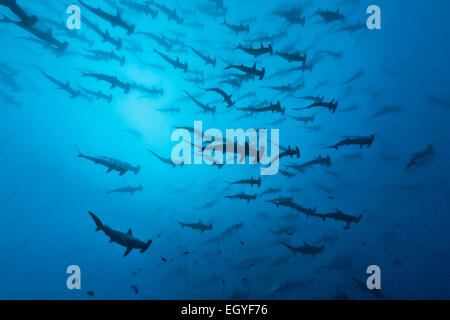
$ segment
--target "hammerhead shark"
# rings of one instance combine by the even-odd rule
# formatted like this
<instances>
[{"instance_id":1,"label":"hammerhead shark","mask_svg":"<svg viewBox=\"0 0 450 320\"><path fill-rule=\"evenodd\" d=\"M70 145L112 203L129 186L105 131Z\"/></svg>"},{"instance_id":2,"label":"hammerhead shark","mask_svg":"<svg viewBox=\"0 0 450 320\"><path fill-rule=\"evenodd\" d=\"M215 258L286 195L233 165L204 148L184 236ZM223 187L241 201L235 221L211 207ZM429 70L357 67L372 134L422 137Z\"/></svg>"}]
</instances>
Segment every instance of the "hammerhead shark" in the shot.
<instances>
[{"instance_id":1,"label":"hammerhead shark","mask_svg":"<svg viewBox=\"0 0 450 320\"><path fill-rule=\"evenodd\" d=\"M142 185L136 186L138 187L133 187L129 185L126 187L120 188L111 190L107 192L108 194L115 193L130 193L130 194L132 197L134 193L138 191L142 191L143 189Z\"/></svg>"},{"instance_id":2,"label":"hammerhead shark","mask_svg":"<svg viewBox=\"0 0 450 320\"><path fill-rule=\"evenodd\" d=\"M209 225L203 224L201 220L200 220L196 223L187 223L177 222L183 227L181 228L188 227L194 230L200 230L203 235L204 230L205 231L208 230L212 230L213 226L212 224L207 224Z\"/></svg>"},{"instance_id":3,"label":"hammerhead shark","mask_svg":"<svg viewBox=\"0 0 450 320\"><path fill-rule=\"evenodd\" d=\"M83 17L83 22L84 22L92 29L102 38L102 42L107 42L115 46L116 50L120 50L122 48L123 44L123 43L122 39L118 38L116 39L112 37L109 33L109 31L103 31L95 24L89 21L87 18Z\"/></svg>"},{"instance_id":4,"label":"hammerhead shark","mask_svg":"<svg viewBox=\"0 0 450 320\"><path fill-rule=\"evenodd\" d=\"M269 188L267 189L260 194L259 195L260 197L264 195L271 194L275 194L281 192L282 188Z\"/></svg>"},{"instance_id":5,"label":"hammerhead shark","mask_svg":"<svg viewBox=\"0 0 450 320\"><path fill-rule=\"evenodd\" d=\"M107 157L101 156L97 157L89 156L83 154L77 149L79 158L83 158L91 161L95 163L95 164L99 164L104 166L108 168L106 173L108 173L114 170L118 172L120 176L124 175L126 172L131 171L136 174L140 171L140 166L134 167L127 163L119 160Z\"/></svg>"},{"instance_id":6,"label":"hammerhead shark","mask_svg":"<svg viewBox=\"0 0 450 320\"><path fill-rule=\"evenodd\" d=\"M262 42L260 48L248 48L244 47L239 43L238 47L235 49L239 49L250 55L254 56L255 58L261 55L269 53L271 55L273 55L273 49L271 44L270 44L266 47L265 48Z\"/></svg>"},{"instance_id":7,"label":"hammerhead shark","mask_svg":"<svg viewBox=\"0 0 450 320\"><path fill-rule=\"evenodd\" d=\"M278 100L276 104L271 103L269 106L263 107L257 108L259 107L250 107L240 108L239 110L246 112L252 113L259 113L266 112L279 113L283 116L285 112L285 108L282 108L280 102Z\"/></svg>"},{"instance_id":8,"label":"hammerhead shark","mask_svg":"<svg viewBox=\"0 0 450 320\"><path fill-rule=\"evenodd\" d=\"M79 85L80 89L86 93L95 97L98 99L103 99L107 101L109 103L111 102L113 97L112 94L108 95L104 94L101 90L95 91L87 89Z\"/></svg>"},{"instance_id":9,"label":"hammerhead shark","mask_svg":"<svg viewBox=\"0 0 450 320\"><path fill-rule=\"evenodd\" d=\"M174 168L178 165L171 160L172 159L167 159L160 156L151 150L149 148L147 151L154 155L156 157L162 162L166 164L168 164L172 166L172 168ZM183 165L183 163L180 164Z\"/></svg>"},{"instance_id":10,"label":"hammerhead shark","mask_svg":"<svg viewBox=\"0 0 450 320\"><path fill-rule=\"evenodd\" d=\"M240 180L233 182L229 182L232 184L250 184L252 188L254 186L252 185L257 185L259 188L261 185L261 178L260 176L257 180L253 178L253 175L250 179L246 179Z\"/></svg>"},{"instance_id":11,"label":"hammerhead shark","mask_svg":"<svg viewBox=\"0 0 450 320\"><path fill-rule=\"evenodd\" d=\"M315 119L315 115L313 115L309 117L297 117L289 115L286 115L289 117L297 121L300 121L305 123L305 125L309 122L313 122Z\"/></svg>"},{"instance_id":12,"label":"hammerhead shark","mask_svg":"<svg viewBox=\"0 0 450 320\"><path fill-rule=\"evenodd\" d=\"M264 78L265 72L265 68L263 68L260 70L259 71L256 67L256 63L254 63L254 64L252 67L248 67L241 64L242 65L230 65L224 68L224 70L233 69L237 69L247 74L254 75L259 77L259 80L262 80Z\"/></svg>"},{"instance_id":13,"label":"hammerhead shark","mask_svg":"<svg viewBox=\"0 0 450 320\"><path fill-rule=\"evenodd\" d=\"M99 81L103 81L107 82L111 84L111 89L118 87L122 89L123 89L125 94L129 93L131 89L131 84L127 82L123 82L119 80L118 80L117 76L113 76L97 73L87 73L83 72L82 77L91 77L96 79Z\"/></svg>"},{"instance_id":14,"label":"hammerhead shark","mask_svg":"<svg viewBox=\"0 0 450 320\"><path fill-rule=\"evenodd\" d=\"M154 48L154 52L161 56L164 60L170 64L176 69L180 69L184 71L186 73L188 70L188 64L187 62L183 64L182 62L181 64L179 57L176 58L176 60L171 58L155 49Z\"/></svg>"},{"instance_id":15,"label":"hammerhead shark","mask_svg":"<svg viewBox=\"0 0 450 320\"><path fill-rule=\"evenodd\" d=\"M73 99L79 96L81 93L78 89L78 91L72 88L71 87L69 82L64 83L49 75L43 71L44 70L39 69L42 74L48 79L52 82L56 84L58 87L58 89L63 90L67 92L71 95L70 98Z\"/></svg>"},{"instance_id":16,"label":"hammerhead shark","mask_svg":"<svg viewBox=\"0 0 450 320\"><path fill-rule=\"evenodd\" d=\"M197 99L189 93L187 91L183 90L187 96L188 95L191 98L194 103L200 107L203 111L203 113L210 113L214 114L216 111L216 106L212 106L206 105L202 103Z\"/></svg>"},{"instance_id":17,"label":"hammerhead shark","mask_svg":"<svg viewBox=\"0 0 450 320\"><path fill-rule=\"evenodd\" d=\"M106 12L99 7L95 8L91 6L88 5L81 0L79 0L79 3L85 7L94 14L110 23L112 27L120 27L126 30L128 35L130 35L134 32L135 28L135 26L127 23L122 19L119 10L115 16Z\"/></svg>"},{"instance_id":18,"label":"hammerhead shark","mask_svg":"<svg viewBox=\"0 0 450 320\"><path fill-rule=\"evenodd\" d=\"M294 62L302 62L304 65L306 62L307 56L305 52L302 56L297 50L295 53L285 53L277 51L274 53L279 56L289 62L289 63Z\"/></svg>"},{"instance_id":19,"label":"hammerhead shark","mask_svg":"<svg viewBox=\"0 0 450 320\"><path fill-rule=\"evenodd\" d=\"M229 195L225 196L225 198L232 199L246 200L248 204L251 200L256 200L257 196L257 194L252 195L248 195L243 192L240 193L235 195Z\"/></svg>"},{"instance_id":20,"label":"hammerhead shark","mask_svg":"<svg viewBox=\"0 0 450 320\"><path fill-rule=\"evenodd\" d=\"M302 255L311 254L313 258L316 254L323 252L324 248L324 246L316 247L317 246L312 246L307 243L304 240L303 242L303 246L297 247L293 247L290 245L284 242L281 242L282 246L283 245L293 252L294 254L299 253L304 254Z\"/></svg>"},{"instance_id":21,"label":"hammerhead shark","mask_svg":"<svg viewBox=\"0 0 450 320\"><path fill-rule=\"evenodd\" d=\"M188 46L193 52L205 62L205 65L211 65L214 67L215 67L217 62L217 58L212 59L209 55L207 56L202 53L198 50L190 46Z\"/></svg>"},{"instance_id":22,"label":"hammerhead shark","mask_svg":"<svg viewBox=\"0 0 450 320\"><path fill-rule=\"evenodd\" d=\"M113 50L109 51L98 50L94 50L83 48L87 52L93 54L91 55L85 55L86 58L97 60L102 60L106 61L115 60L119 62L121 66L123 66L125 62L125 56L120 56L116 54Z\"/></svg>"},{"instance_id":23,"label":"hammerhead shark","mask_svg":"<svg viewBox=\"0 0 450 320\"><path fill-rule=\"evenodd\" d=\"M335 31L334 33L343 32L350 32L351 34L356 31L364 29L367 26L359 21L358 23L350 25L343 26Z\"/></svg>"},{"instance_id":24,"label":"hammerhead shark","mask_svg":"<svg viewBox=\"0 0 450 320\"><path fill-rule=\"evenodd\" d=\"M38 18L34 15L29 16L24 10L23 8L18 5L16 0L0 0L0 5L6 6L7 7L20 19L20 23L24 26L30 27L34 25L38 20Z\"/></svg>"},{"instance_id":25,"label":"hammerhead shark","mask_svg":"<svg viewBox=\"0 0 450 320\"><path fill-rule=\"evenodd\" d=\"M273 204L278 208L281 206L279 205L284 205L289 203L293 201L293 196L285 197L281 196L279 197L274 199L268 200L265 201Z\"/></svg>"},{"instance_id":26,"label":"hammerhead shark","mask_svg":"<svg viewBox=\"0 0 450 320\"><path fill-rule=\"evenodd\" d=\"M141 84L133 83L132 83L131 87L137 90L150 96L160 95L160 96L164 95L164 91L162 88L158 88L154 86L148 88Z\"/></svg>"},{"instance_id":27,"label":"hammerhead shark","mask_svg":"<svg viewBox=\"0 0 450 320\"><path fill-rule=\"evenodd\" d=\"M140 249L141 253L145 252L150 246L152 243L152 239L145 242L133 237L132 230L130 229L125 233L115 230L103 224L99 218L93 213L90 210L89 213L94 221L97 227L95 231L103 231L110 239L110 243L115 242L122 246L126 247L126 250L124 254L124 257L128 255L133 249Z\"/></svg>"},{"instance_id":28,"label":"hammerhead shark","mask_svg":"<svg viewBox=\"0 0 450 320\"><path fill-rule=\"evenodd\" d=\"M236 25L227 23L225 19L224 22L221 24L227 26L230 30L237 34L244 32L249 33L250 29L249 25L243 25L241 22L240 25Z\"/></svg>"},{"instance_id":29,"label":"hammerhead shark","mask_svg":"<svg viewBox=\"0 0 450 320\"><path fill-rule=\"evenodd\" d=\"M270 161L273 162L274 162L284 157L289 156L291 159L294 155L295 156L298 158L300 157L300 151L298 146L293 149L291 149L291 146L288 146L288 149L278 154L275 158Z\"/></svg>"},{"instance_id":30,"label":"hammerhead shark","mask_svg":"<svg viewBox=\"0 0 450 320\"><path fill-rule=\"evenodd\" d=\"M327 10L323 10L319 9L315 14L315 15L319 15L323 19L325 24L327 24L334 21L340 21L344 22L345 20L345 18L343 14L339 13L339 9L335 12Z\"/></svg>"},{"instance_id":31,"label":"hammerhead shark","mask_svg":"<svg viewBox=\"0 0 450 320\"><path fill-rule=\"evenodd\" d=\"M336 220L337 221L342 221L346 222L346 226L342 229L346 230L350 228L350 223L358 223L362 217L362 215L357 216L359 217L349 215L344 213L338 209L334 209L337 211L335 212L324 214L317 214L315 215L321 217L324 222L327 218Z\"/></svg>"},{"instance_id":32,"label":"hammerhead shark","mask_svg":"<svg viewBox=\"0 0 450 320\"><path fill-rule=\"evenodd\" d=\"M278 208L281 206L290 208L298 211L305 214L307 217L312 216L316 216L315 211L316 213L316 208L305 208L297 203L293 202L293 198L292 196L290 197L279 197L275 199L265 201L273 204Z\"/></svg>"},{"instance_id":33,"label":"hammerhead shark","mask_svg":"<svg viewBox=\"0 0 450 320\"><path fill-rule=\"evenodd\" d=\"M300 82L300 83L296 85L286 84L288 85L276 86L264 86L261 88L267 88L273 90L278 91L281 93L291 93L296 91L299 89L304 87L304 82Z\"/></svg>"},{"instance_id":34,"label":"hammerhead shark","mask_svg":"<svg viewBox=\"0 0 450 320\"><path fill-rule=\"evenodd\" d=\"M178 107L169 107L167 108L161 108L155 109L156 111L164 113L178 113L180 112L180 108Z\"/></svg>"},{"instance_id":35,"label":"hammerhead shark","mask_svg":"<svg viewBox=\"0 0 450 320\"><path fill-rule=\"evenodd\" d=\"M365 145L366 145L368 149L372 144L374 140L375 136L376 135L373 135L369 136L353 136L347 137L343 140L339 142L334 145L326 147L324 148L329 148L339 150L337 149L341 146L347 145L359 145L361 150L364 144Z\"/></svg>"},{"instance_id":36,"label":"hammerhead shark","mask_svg":"<svg viewBox=\"0 0 450 320\"><path fill-rule=\"evenodd\" d=\"M282 175L287 177L288 179L293 177L297 175L294 173L292 173L286 170L279 169L279 173L282 174Z\"/></svg>"},{"instance_id":37,"label":"hammerhead shark","mask_svg":"<svg viewBox=\"0 0 450 320\"><path fill-rule=\"evenodd\" d=\"M222 150L221 148L223 154L232 153L240 156L239 163L243 163L246 157L250 157L256 155L254 162L256 165L260 160L260 155L264 153L265 149L262 145L259 149L252 147L246 140L242 146L236 141L234 142L227 139L222 145ZM198 145L191 143L192 145L196 147L203 152L205 149L209 150L218 149L217 146L221 146L213 143L205 146ZM207 140L205 136L205 140Z\"/></svg>"},{"instance_id":38,"label":"hammerhead shark","mask_svg":"<svg viewBox=\"0 0 450 320\"><path fill-rule=\"evenodd\" d=\"M323 102L324 99L325 98L319 95L317 96L301 96L303 97L294 96L294 98L306 100L310 100L314 102Z\"/></svg>"},{"instance_id":39,"label":"hammerhead shark","mask_svg":"<svg viewBox=\"0 0 450 320\"><path fill-rule=\"evenodd\" d=\"M234 231L238 231L238 230L243 228L243 222L240 222L240 223L233 225L228 228L224 231L222 232L222 236L224 236L228 234L233 232Z\"/></svg>"},{"instance_id":40,"label":"hammerhead shark","mask_svg":"<svg viewBox=\"0 0 450 320\"><path fill-rule=\"evenodd\" d=\"M225 103L226 101L227 105L227 109L228 108L232 107L235 103L235 101L232 101L231 96L232 98L232 95L228 95L226 92L219 88L209 88L205 90L208 91L212 91L217 93L223 97Z\"/></svg>"},{"instance_id":41,"label":"hammerhead shark","mask_svg":"<svg viewBox=\"0 0 450 320\"><path fill-rule=\"evenodd\" d=\"M435 152L433 147L430 143L425 150L417 152L412 154L410 160L406 166L404 170L405 172L412 169L412 168L423 164L430 160L431 157L434 156Z\"/></svg>"},{"instance_id":42,"label":"hammerhead shark","mask_svg":"<svg viewBox=\"0 0 450 320\"><path fill-rule=\"evenodd\" d=\"M364 75L364 72L361 68L361 70L357 72L357 73L347 80L338 84L337 85L337 86L342 85L348 84L360 78Z\"/></svg>"},{"instance_id":43,"label":"hammerhead shark","mask_svg":"<svg viewBox=\"0 0 450 320\"><path fill-rule=\"evenodd\" d=\"M304 108L295 108L292 110L303 110L310 109L316 107L323 107L329 109L333 114L336 110L338 105L338 102L334 99L330 100L332 101L327 103L322 101L318 102L315 102L312 104Z\"/></svg>"},{"instance_id":44,"label":"hammerhead shark","mask_svg":"<svg viewBox=\"0 0 450 320\"><path fill-rule=\"evenodd\" d=\"M168 20L173 20L178 24L182 24L184 20L180 17L177 14L176 9L171 10L167 7L165 5L161 5L153 1L151 1L147 2L155 6L156 7L167 16Z\"/></svg>"},{"instance_id":45,"label":"hammerhead shark","mask_svg":"<svg viewBox=\"0 0 450 320\"><path fill-rule=\"evenodd\" d=\"M171 51L172 49L172 43L168 41L163 37L161 37L153 33L147 32L136 32L136 34L138 34L143 35L152 39L156 42L161 46L165 48L167 51Z\"/></svg>"},{"instance_id":46,"label":"hammerhead shark","mask_svg":"<svg viewBox=\"0 0 450 320\"><path fill-rule=\"evenodd\" d=\"M300 165L288 165L288 167L296 170L301 172L302 171L307 167L312 166L318 164L321 166L331 167L331 159L328 155L325 157L323 157L319 155L316 159L312 160Z\"/></svg>"}]
</instances>

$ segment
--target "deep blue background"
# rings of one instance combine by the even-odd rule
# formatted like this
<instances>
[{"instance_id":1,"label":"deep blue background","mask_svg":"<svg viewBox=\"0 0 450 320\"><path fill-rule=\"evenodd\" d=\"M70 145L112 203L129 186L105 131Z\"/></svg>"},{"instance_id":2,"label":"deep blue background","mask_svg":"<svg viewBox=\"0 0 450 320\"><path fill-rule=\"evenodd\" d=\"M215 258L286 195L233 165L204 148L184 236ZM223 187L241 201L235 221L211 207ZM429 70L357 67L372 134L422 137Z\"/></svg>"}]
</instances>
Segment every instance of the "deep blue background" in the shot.
<instances>
[{"instance_id":1,"label":"deep blue background","mask_svg":"<svg viewBox=\"0 0 450 320\"><path fill-rule=\"evenodd\" d=\"M81 57L85 45L55 29L54 35L69 42L68 52L60 58L38 45L16 37L30 36L16 25L0 24L1 60L19 71L16 79L23 89L17 93L2 83L1 88L22 104L21 109L5 103L0 104L0 163L2 167L0 213L1 282L0 299L85 299L90 289L98 299L252 298L329 299L344 293L351 299L371 299L374 295L356 285L351 276L365 282L367 265L376 264L382 268L382 291L387 299L450 298L449 243L450 208L449 193L449 108L429 101L428 94L449 102L449 1L303 1L306 26L286 26L281 18L271 14L277 8L298 5L300 1L225 0L227 21L234 23L253 17L250 34L235 35L222 25L223 17L213 18L198 11L195 4L209 4L205 1L163 1L188 21L204 24L204 30L175 24L161 12L155 20L124 8L122 18L136 24L137 30L171 35L169 31L185 32L184 42L206 52L238 64L252 65L255 59L232 48L265 32L270 35L286 29L288 35L273 43L275 50L306 50L310 59L321 49L343 52L341 60L326 56L307 73L295 72L272 80L269 75L291 66L279 57L264 55L255 60L268 71L264 80L247 82L232 96L239 101L232 110L219 103L216 116L202 115L190 100L176 101L185 96L182 89L201 94L202 90L182 78L188 76L170 66L152 52L154 47L166 52L153 41L137 34L129 36L81 8L83 14L116 37L137 42L144 52L134 54L123 49L118 53L128 58L123 68L116 62L94 62ZM280 144L300 146L301 160L283 159L282 163L301 163L329 153L334 165L329 169L316 167L289 180L283 176L263 177L262 191L269 187L283 187L282 195L293 194L296 202L327 213L336 208L353 215L364 214L361 222L344 231L341 223L300 217L288 220L280 218L291 211L265 202L271 195L248 204L223 197L241 191L253 194L256 188L234 186L230 190L224 181L258 176L258 166L226 166L222 169L206 166L188 166L172 169L145 151L149 148L168 158L174 144L169 140L174 125L192 126L194 120L202 120L205 128L259 128L281 118L275 114L234 121L241 113L234 108L247 106L257 100L275 101L275 93L260 86L296 83L302 79L307 85L295 95L309 95L318 82L328 83L312 93L339 100L338 111L357 104L356 111L332 114L325 110L291 111L308 103L291 97L281 99L289 114L299 116L317 114L313 125L320 125L320 131L307 130L302 123L289 119L271 128L280 128ZM363 30L353 33L333 33L342 23L323 25L319 16L311 17L318 8L334 10L339 7L348 24L366 21L366 6L377 3L382 9L382 31ZM154 242L144 255L134 251L123 259L124 248L110 243L103 233L97 233L87 210L93 210L107 225L126 232L131 226L136 237ZM119 78L164 88L165 94L162 98L147 99L135 90L126 95L120 90L81 76L81 71L117 74ZM72 99L39 73L37 66L61 80L114 94L113 103ZM46 17L60 22L64 28L65 8L76 1L42 1L18 0L19 4L42 19L37 26L47 30ZM128 173L121 177L76 156L76 144L85 154L115 157L143 167L138 175ZM217 67L206 66L190 51L168 54L205 71L205 86L215 86L225 72L220 58ZM345 147L337 151L322 148L338 141L341 136L377 134L372 148ZM431 162L409 174L402 172L412 153L424 149L430 143L437 153ZM325 246L324 252L314 257L290 254L280 243L280 239L299 246L303 240ZM67 290L65 268L73 263L82 267L82 291ZM243 220L244 228L218 244L201 243ZM205 234L178 226L178 221L193 222L199 219L215 227ZM107 194L106 190L142 183L144 191L135 195ZM113 49L84 24L79 32L96 42L92 49ZM368 120L371 115L386 105L399 105L403 111ZM296 227L294 235L281 237L267 230L289 225ZM298 283L292 290L267 296L268 292L289 280ZM345 86L335 86L363 69L364 77ZM159 113L156 107L181 107L181 114ZM113 13L108 1L87 1ZM220 97L208 91L200 100L211 102ZM142 65L142 61L162 65L165 71ZM215 199L217 203L210 209L195 209ZM257 98L238 99L254 89ZM334 199L318 187L317 183L331 189ZM1 6L0 12L13 19L11 11ZM138 284L138 296L131 290L130 284ZM184 14L181 8L192 10L196 15ZM236 90L224 85L227 93ZM388 162L386 154L395 158Z\"/></svg>"}]
</instances>

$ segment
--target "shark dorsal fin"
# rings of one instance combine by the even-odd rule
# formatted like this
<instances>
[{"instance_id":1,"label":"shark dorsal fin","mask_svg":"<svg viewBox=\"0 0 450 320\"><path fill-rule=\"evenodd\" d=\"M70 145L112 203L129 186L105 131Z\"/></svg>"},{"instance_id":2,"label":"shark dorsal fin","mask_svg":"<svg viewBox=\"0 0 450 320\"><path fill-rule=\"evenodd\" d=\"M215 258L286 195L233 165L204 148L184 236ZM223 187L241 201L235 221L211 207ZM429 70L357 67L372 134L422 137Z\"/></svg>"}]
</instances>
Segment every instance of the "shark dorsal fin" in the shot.
<instances>
[{"instance_id":1,"label":"shark dorsal fin","mask_svg":"<svg viewBox=\"0 0 450 320\"><path fill-rule=\"evenodd\" d=\"M256 68L256 61L253 66L253 68Z\"/></svg>"},{"instance_id":2,"label":"shark dorsal fin","mask_svg":"<svg viewBox=\"0 0 450 320\"><path fill-rule=\"evenodd\" d=\"M202 222L200 218L198 222L200 224L202 224Z\"/></svg>"},{"instance_id":3,"label":"shark dorsal fin","mask_svg":"<svg viewBox=\"0 0 450 320\"><path fill-rule=\"evenodd\" d=\"M132 235L132 229L130 228L127 233L127 235L133 236Z\"/></svg>"},{"instance_id":4,"label":"shark dorsal fin","mask_svg":"<svg viewBox=\"0 0 450 320\"><path fill-rule=\"evenodd\" d=\"M308 243L305 241L303 241L304 246L309 247Z\"/></svg>"}]
</instances>

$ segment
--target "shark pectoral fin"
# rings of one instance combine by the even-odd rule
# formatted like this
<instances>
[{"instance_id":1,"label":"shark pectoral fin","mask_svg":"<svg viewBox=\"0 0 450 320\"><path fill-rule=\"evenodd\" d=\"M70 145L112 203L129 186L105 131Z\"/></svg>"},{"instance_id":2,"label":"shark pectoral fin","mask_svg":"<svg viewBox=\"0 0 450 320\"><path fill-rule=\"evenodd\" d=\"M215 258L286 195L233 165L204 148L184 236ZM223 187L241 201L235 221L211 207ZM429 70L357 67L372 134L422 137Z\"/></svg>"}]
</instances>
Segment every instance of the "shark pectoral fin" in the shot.
<instances>
[{"instance_id":1,"label":"shark pectoral fin","mask_svg":"<svg viewBox=\"0 0 450 320\"><path fill-rule=\"evenodd\" d=\"M126 172L127 171L121 171L119 174L119 176L123 176Z\"/></svg>"},{"instance_id":2,"label":"shark pectoral fin","mask_svg":"<svg viewBox=\"0 0 450 320\"><path fill-rule=\"evenodd\" d=\"M124 257L128 255L132 250L132 248L130 247L128 247L125 252L124 255Z\"/></svg>"},{"instance_id":3,"label":"shark pectoral fin","mask_svg":"<svg viewBox=\"0 0 450 320\"><path fill-rule=\"evenodd\" d=\"M107 173L111 172L112 170L111 166L110 168L109 166L106 172Z\"/></svg>"},{"instance_id":4,"label":"shark pectoral fin","mask_svg":"<svg viewBox=\"0 0 450 320\"><path fill-rule=\"evenodd\" d=\"M110 243L114 242L112 238L110 238L109 243Z\"/></svg>"}]
</instances>

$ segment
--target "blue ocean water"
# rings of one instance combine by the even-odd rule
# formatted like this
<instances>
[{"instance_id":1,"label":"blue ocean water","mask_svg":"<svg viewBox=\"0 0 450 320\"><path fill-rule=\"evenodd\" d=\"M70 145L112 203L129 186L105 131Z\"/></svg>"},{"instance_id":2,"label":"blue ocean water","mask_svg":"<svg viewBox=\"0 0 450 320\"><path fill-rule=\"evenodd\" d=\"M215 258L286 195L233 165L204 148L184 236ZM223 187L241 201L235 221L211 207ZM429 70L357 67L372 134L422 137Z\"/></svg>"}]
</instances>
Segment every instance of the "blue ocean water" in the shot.
<instances>
[{"instance_id":1,"label":"blue ocean water","mask_svg":"<svg viewBox=\"0 0 450 320\"><path fill-rule=\"evenodd\" d=\"M68 43L67 49L59 51L41 41L18 24L1 22L0 133L2 165L0 243L2 253L0 299L262 299L450 299L449 242L450 211L449 84L449 2L328 0L290 1L225 0L221 1L196 0L155 2L148 6L159 13L155 18L130 8L130 3L146 1L85 1L115 15L118 8L124 21L136 25L132 35L97 16L77 1L16 1L27 13L39 17L34 27L45 32L51 28L54 38ZM279 129L281 146L300 147L300 158L282 158L279 165L296 176L261 176L261 186L232 185L227 182L260 177L260 165L188 165L173 167L148 153L148 149L167 159L176 143L170 140L175 126L193 126L195 121L203 121L203 129L264 128ZM153 243L144 253L134 250L124 258L125 248L98 231L88 211L94 212L106 225L125 233L130 227L134 236ZM362 219L344 231L345 222L306 215L291 208L266 202L279 197L293 197L292 201L321 214L339 210ZM106 173L107 168L79 157L77 149L88 156L106 156L140 166L139 173ZM244 81L236 88L220 81L232 79L237 70L223 70L229 64L253 66L267 70L264 79ZM120 81L163 90L163 95L145 93L136 85L127 93L104 82L82 75L87 72L117 76ZM110 103L85 93L73 98L47 78L44 73L78 91L80 87L113 96ZM319 95L339 102L336 113L320 107L296 111L313 103L298 97ZM345 136L376 136L370 148L352 145L327 150ZM279 100L286 113L247 114L239 109L254 105L266 106ZM376 3L381 9L381 30L366 29L366 7ZM81 7L81 29L68 32L66 8L74 3ZM381 291L369 291L365 286L369 265L379 265L381 272ZM312 70L288 70L305 65L301 62L287 62L274 51L307 53L306 65ZM68 290L66 268L76 264L81 270L81 289ZM331 166L314 166L301 171L288 167L316 159L318 155L331 157ZM295 254L280 242L296 247L306 244L325 248L315 256ZM120 50L106 41L86 23L86 19L124 43ZM290 24L279 12L299 7L306 24ZM92 60L92 50L113 51L126 62ZM257 47L272 45L274 53L253 57L235 47ZM431 145L435 153L415 163L413 170L404 170L413 155ZM336 11L344 15L345 20L326 23L317 13L318 9ZM217 107L216 114L205 114L183 91ZM188 64L188 73L170 66L154 49ZM237 103L229 109L218 94L203 89L214 87L222 88ZM293 92L279 94L266 86L297 85L304 81L304 86ZM249 25L251 31L235 34L222 22ZM214 227L203 232L179 225L200 221ZM217 59L216 66L207 65L188 46ZM143 190L132 194L107 192L113 189L142 185ZM184 20L180 23L170 19L157 5L164 4ZM224 198L242 192L259 195L251 201ZM13 12L3 5L0 13L11 20L18 21ZM160 36L171 48L159 43L141 32ZM229 227L243 222L242 229L222 235ZM278 194L260 195L269 188L282 188ZM363 23L354 33L340 28ZM311 117L315 120L306 124L291 117ZM161 111L166 108L180 108L175 114ZM359 73L360 78L341 84Z\"/></svg>"}]
</instances>

